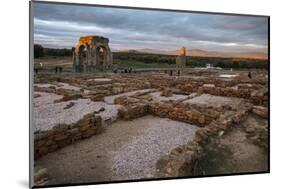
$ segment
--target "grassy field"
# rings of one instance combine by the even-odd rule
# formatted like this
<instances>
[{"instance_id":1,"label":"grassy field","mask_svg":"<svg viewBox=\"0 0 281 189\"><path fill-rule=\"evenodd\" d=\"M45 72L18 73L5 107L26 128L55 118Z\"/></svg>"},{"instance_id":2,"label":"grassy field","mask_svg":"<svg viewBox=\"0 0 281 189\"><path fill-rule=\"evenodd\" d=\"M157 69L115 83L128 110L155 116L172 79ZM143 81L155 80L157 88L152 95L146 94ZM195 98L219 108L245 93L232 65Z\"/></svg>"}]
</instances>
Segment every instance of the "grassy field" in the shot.
<instances>
[{"instance_id":1,"label":"grassy field","mask_svg":"<svg viewBox=\"0 0 281 189\"><path fill-rule=\"evenodd\" d=\"M175 68L176 64L176 56L168 55L161 55L149 54L137 53L113 52L113 69L122 68L131 68L135 69L146 68ZM267 60L247 59L228 58L210 57L187 57L187 62L186 66L191 68L198 67L204 67L208 64L212 64L213 66L228 69L232 68L235 69L268 69L269 62ZM71 71L73 62L72 61L72 56L46 56L34 59L34 68L37 68L41 70L54 70L56 66L62 67L64 71Z\"/></svg>"},{"instance_id":2,"label":"grassy field","mask_svg":"<svg viewBox=\"0 0 281 189\"><path fill-rule=\"evenodd\" d=\"M160 63L148 63L150 64L146 63L132 60L122 60L124 61L119 61L114 63L114 67L119 68L173 68L176 66L172 64Z\"/></svg>"},{"instance_id":3,"label":"grassy field","mask_svg":"<svg viewBox=\"0 0 281 189\"><path fill-rule=\"evenodd\" d=\"M49 70L53 69L57 66L61 66L65 71L65 69L68 70L72 69L72 59L68 57L50 57L46 58L38 58L34 60L34 68L37 68L43 70ZM152 63L146 63L138 61L132 60L114 60L114 68L174 68L176 64L158 63L160 62Z\"/></svg>"}]
</instances>

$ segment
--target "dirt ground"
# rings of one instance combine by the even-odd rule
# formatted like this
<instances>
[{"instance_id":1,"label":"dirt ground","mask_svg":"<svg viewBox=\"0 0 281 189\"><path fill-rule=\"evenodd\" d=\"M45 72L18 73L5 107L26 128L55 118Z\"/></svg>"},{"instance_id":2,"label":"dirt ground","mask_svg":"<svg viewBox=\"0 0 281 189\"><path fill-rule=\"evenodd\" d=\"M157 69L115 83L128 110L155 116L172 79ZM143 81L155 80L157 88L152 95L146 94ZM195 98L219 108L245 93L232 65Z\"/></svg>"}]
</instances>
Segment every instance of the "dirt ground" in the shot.
<instances>
[{"instance_id":1,"label":"dirt ground","mask_svg":"<svg viewBox=\"0 0 281 189\"><path fill-rule=\"evenodd\" d=\"M269 170L268 163L268 153L266 150L255 144L247 137L247 132L244 130L250 127L255 128L260 128L264 127L268 124L266 120L264 120L252 115L251 115L240 125L238 125L229 132L219 138L213 143L211 143L205 147L206 152L205 156L201 161L200 169L200 173L197 174L210 175L242 173L265 172Z\"/></svg>"}]
</instances>

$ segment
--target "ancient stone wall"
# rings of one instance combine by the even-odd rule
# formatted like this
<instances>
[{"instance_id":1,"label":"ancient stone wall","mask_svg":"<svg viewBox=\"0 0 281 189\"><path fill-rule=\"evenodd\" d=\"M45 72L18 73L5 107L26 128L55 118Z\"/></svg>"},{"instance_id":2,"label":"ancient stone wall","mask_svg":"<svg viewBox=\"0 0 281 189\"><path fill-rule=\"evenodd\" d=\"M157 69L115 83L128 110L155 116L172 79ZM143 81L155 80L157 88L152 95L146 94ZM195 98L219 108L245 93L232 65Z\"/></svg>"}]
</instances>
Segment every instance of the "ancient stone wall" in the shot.
<instances>
[{"instance_id":1,"label":"ancient stone wall","mask_svg":"<svg viewBox=\"0 0 281 189\"><path fill-rule=\"evenodd\" d=\"M56 126L50 130L36 132L34 135L34 158L37 159L46 154L73 143L74 142L81 139L87 138L100 132L102 124L102 120L100 116L96 116L93 114L90 114L86 115L79 121L75 124L68 125L64 124L61 124Z\"/></svg>"},{"instance_id":2,"label":"ancient stone wall","mask_svg":"<svg viewBox=\"0 0 281 189\"><path fill-rule=\"evenodd\" d=\"M104 70L109 69L112 65L112 53L109 47L108 42L109 44L109 39L104 37L98 36L83 36L85 37L80 37L80 38L77 45L76 46L73 50L73 67L76 72L93 72L99 70Z\"/></svg>"},{"instance_id":3,"label":"ancient stone wall","mask_svg":"<svg viewBox=\"0 0 281 189\"><path fill-rule=\"evenodd\" d=\"M150 102L149 99L138 97L133 96L129 97L125 96L122 96L115 99L114 104L119 104L125 106L119 110L118 114L121 118L126 120L141 117L148 114L156 115L156 116L169 118L175 120L184 122L197 125L198 126L205 126L211 123L214 119L218 118L218 114L214 113L217 111L212 111L215 112L211 114L207 112L201 112L195 109L191 109L187 106L182 107L172 103L158 102Z\"/></svg>"},{"instance_id":4,"label":"ancient stone wall","mask_svg":"<svg viewBox=\"0 0 281 189\"><path fill-rule=\"evenodd\" d=\"M198 126L205 126L211 123L211 121L212 121L217 118L215 115L206 114L198 111L189 109L185 107L176 107L175 105L167 103L161 103L157 102L155 103L151 103L149 106L149 112L154 115L161 117L166 117L171 119L188 123L197 125Z\"/></svg>"}]
</instances>

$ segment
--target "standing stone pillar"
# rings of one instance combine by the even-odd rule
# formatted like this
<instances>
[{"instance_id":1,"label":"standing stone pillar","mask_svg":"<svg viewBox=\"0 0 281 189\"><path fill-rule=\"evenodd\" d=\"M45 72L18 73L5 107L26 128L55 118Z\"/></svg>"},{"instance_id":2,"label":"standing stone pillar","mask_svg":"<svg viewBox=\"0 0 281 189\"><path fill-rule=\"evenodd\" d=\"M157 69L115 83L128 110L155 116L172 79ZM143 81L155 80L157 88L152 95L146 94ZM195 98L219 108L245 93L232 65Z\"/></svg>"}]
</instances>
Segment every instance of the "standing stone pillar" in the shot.
<instances>
[{"instance_id":1,"label":"standing stone pillar","mask_svg":"<svg viewBox=\"0 0 281 189\"><path fill-rule=\"evenodd\" d=\"M77 62L76 58L75 47L72 47L72 58L73 64L72 68L73 66L73 71L76 72L77 71L76 68Z\"/></svg>"},{"instance_id":2,"label":"standing stone pillar","mask_svg":"<svg viewBox=\"0 0 281 189\"><path fill-rule=\"evenodd\" d=\"M186 49L183 47L179 49L179 54L176 58L176 71L178 75L178 76L184 71L186 64Z\"/></svg>"},{"instance_id":3,"label":"standing stone pillar","mask_svg":"<svg viewBox=\"0 0 281 189\"><path fill-rule=\"evenodd\" d=\"M76 68L75 71L84 72L91 72L96 70L96 68L101 70L108 69L112 64L112 54L109 47L109 39L101 36L97 36L89 35L91 36L86 36L80 37L75 49L75 53L73 55L73 66ZM103 56L98 52L98 48L103 48L104 52L103 51ZM85 50L81 48L86 47ZM101 63L100 61L102 61L102 65Z\"/></svg>"}]
</instances>

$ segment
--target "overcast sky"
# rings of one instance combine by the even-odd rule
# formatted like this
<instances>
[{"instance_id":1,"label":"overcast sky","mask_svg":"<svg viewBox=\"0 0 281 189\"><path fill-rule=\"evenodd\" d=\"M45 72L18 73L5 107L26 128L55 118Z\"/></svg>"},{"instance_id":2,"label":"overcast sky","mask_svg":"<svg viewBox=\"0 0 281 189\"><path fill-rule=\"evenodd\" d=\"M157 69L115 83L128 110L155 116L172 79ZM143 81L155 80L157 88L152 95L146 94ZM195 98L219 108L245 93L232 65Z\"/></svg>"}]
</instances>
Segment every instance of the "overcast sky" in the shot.
<instances>
[{"instance_id":1,"label":"overcast sky","mask_svg":"<svg viewBox=\"0 0 281 189\"><path fill-rule=\"evenodd\" d=\"M144 10L96 7L54 4L34 3L34 42L43 45L44 47L65 48L69 48L75 46L80 36L91 35L99 35L109 38L110 42L110 47L114 50L134 49L151 48L165 50L175 50L183 46L189 49L197 49L213 51L234 52L262 52L267 53L268 43L268 21L266 17L259 17L237 16L190 13Z\"/></svg>"}]
</instances>

